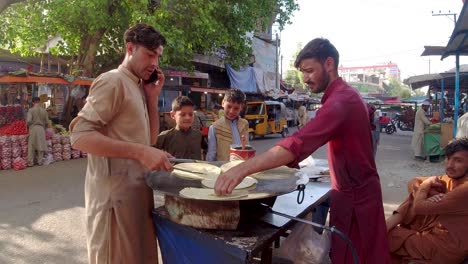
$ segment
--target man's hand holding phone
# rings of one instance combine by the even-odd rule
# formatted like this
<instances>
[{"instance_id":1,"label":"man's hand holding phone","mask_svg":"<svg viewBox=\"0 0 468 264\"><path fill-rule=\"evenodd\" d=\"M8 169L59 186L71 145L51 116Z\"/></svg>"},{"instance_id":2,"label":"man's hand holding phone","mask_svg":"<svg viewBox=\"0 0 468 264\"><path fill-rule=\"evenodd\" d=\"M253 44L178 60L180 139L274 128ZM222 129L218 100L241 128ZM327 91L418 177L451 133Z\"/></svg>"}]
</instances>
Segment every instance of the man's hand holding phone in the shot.
<instances>
[{"instance_id":1,"label":"man's hand holding phone","mask_svg":"<svg viewBox=\"0 0 468 264\"><path fill-rule=\"evenodd\" d=\"M147 98L152 98L154 99L158 97L161 91L165 81L165 77L164 74L160 68L157 68L153 73L148 80L144 80L144 90Z\"/></svg>"}]
</instances>

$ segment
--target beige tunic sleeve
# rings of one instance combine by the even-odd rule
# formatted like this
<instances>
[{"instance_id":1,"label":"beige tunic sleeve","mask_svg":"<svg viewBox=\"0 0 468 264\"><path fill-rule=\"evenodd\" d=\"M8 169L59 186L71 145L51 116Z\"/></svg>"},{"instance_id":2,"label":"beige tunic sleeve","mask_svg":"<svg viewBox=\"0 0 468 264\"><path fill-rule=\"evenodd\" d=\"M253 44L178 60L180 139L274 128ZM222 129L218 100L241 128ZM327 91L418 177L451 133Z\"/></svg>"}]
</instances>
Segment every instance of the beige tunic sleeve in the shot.
<instances>
[{"instance_id":1,"label":"beige tunic sleeve","mask_svg":"<svg viewBox=\"0 0 468 264\"><path fill-rule=\"evenodd\" d=\"M103 132L105 128L120 111L125 95L125 91L122 84L118 83L117 79L109 78L111 75L100 75L92 85L86 103L75 119L70 123L71 139L71 143L73 144L80 138L90 132L95 131Z\"/></svg>"}]
</instances>

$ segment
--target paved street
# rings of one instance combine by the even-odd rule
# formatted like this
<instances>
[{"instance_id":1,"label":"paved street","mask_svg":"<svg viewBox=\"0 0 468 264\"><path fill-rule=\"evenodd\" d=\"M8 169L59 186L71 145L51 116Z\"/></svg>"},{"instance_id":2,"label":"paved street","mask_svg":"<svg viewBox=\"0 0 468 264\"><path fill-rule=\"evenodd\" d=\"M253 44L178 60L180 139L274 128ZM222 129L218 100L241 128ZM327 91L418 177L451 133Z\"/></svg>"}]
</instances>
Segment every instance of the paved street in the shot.
<instances>
[{"instance_id":1,"label":"paved street","mask_svg":"<svg viewBox=\"0 0 468 264\"><path fill-rule=\"evenodd\" d=\"M84 202L83 191L86 160L81 159L55 163L48 166L28 168L22 171L0 171L0 263L86 263L86 252L84 230ZM412 177L420 175L435 175L443 173L443 163L434 163L414 161L410 145L412 133L400 132L392 135L381 134L381 142L376 158L383 189L384 201L387 215L406 197L406 182ZM281 139L280 135L256 140L252 142L259 154ZM312 157L316 158L326 158L326 147L322 147Z\"/></svg>"}]
</instances>

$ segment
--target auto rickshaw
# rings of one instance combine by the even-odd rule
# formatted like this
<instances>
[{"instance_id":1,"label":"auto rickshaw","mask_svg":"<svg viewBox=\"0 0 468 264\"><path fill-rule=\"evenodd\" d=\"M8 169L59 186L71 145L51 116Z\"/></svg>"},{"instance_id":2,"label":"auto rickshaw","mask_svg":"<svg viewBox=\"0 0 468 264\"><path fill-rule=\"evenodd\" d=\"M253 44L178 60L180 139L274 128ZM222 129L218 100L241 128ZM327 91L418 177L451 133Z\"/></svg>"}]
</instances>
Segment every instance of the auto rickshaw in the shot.
<instances>
[{"instance_id":1,"label":"auto rickshaw","mask_svg":"<svg viewBox=\"0 0 468 264\"><path fill-rule=\"evenodd\" d=\"M275 101L261 101L257 102L247 102L245 112L244 118L248 120L249 124L249 140L253 140L257 136L264 136L270 134L281 134L283 138L288 134L288 130L286 116L286 109L285 105L279 102Z\"/></svg>"}]
</instances>

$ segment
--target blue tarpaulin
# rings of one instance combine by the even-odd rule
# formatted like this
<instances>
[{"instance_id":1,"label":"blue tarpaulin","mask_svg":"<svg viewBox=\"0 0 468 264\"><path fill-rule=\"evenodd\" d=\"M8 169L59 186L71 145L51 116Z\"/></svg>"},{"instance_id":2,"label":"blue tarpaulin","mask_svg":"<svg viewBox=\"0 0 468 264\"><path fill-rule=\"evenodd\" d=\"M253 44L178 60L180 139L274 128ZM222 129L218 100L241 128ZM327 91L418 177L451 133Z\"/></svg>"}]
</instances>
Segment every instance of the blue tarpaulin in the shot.
<instances>
[{"instance_id":1,"label":"blue tarpaulin","mask_svg":"<svg viewBox=\"0 0 468 264\"><path fill-rule=\"evenodd\" d=\"M220 239L216 240L204 233L193 228L177 224L153 212L153 219L157 234L163 262L173 264L183 264L214 263L233 264L246 263L247 256L246 252L236 247L229 245Z\"/></svg>"},{"instance_id":2,"label":"blue tarpaulin","mask_svg":"<svg viewBox=\"0 0 468 264\"><path fill-rule=\"evenodd\" d=\"M253 67L247 66L243 67L238 71L237 71L231 67L232 66L226 64L225 67L230 80L231 86L233 88L237 88L243 91L243 92L256 93L257 91L257 84Z\"/></svg>"}]
</instances>

